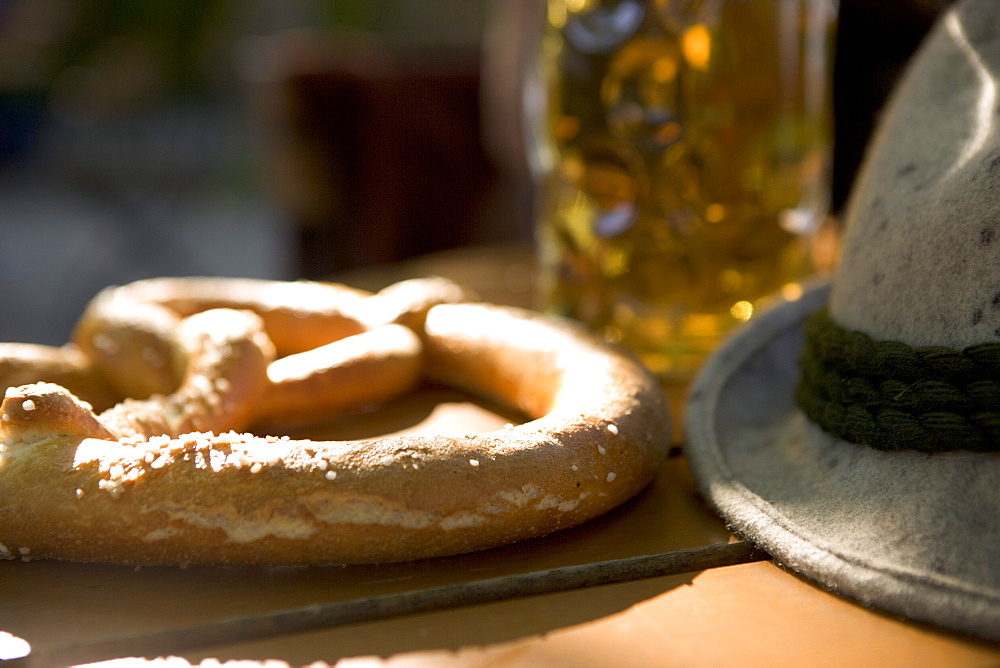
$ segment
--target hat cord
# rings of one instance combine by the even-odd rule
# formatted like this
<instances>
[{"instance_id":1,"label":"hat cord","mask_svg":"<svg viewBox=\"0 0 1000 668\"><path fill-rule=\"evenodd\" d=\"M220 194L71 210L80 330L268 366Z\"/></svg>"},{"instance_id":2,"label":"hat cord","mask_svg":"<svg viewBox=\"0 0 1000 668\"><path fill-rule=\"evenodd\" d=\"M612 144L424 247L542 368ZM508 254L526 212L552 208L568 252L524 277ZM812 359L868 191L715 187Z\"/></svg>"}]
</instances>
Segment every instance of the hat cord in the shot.
<instances>
[{"instance_id":1,"label":"hat cord","mask_svg":"<svg viewBox=\"0 0 1000 668\"><path fill-rule=\"evenodd\" d=\"M806 343L800 359L801 376L796 391L796 400L808 417L829 433L844 440L882 450L912 450L926 452L965 450L984 452L1000 452L1000 343L977 344L960 351L942 346L913 347L898 341L877 340L866 334L841 328L824 309L811 315L806 322Z\"/></svg>"}]
</instances>

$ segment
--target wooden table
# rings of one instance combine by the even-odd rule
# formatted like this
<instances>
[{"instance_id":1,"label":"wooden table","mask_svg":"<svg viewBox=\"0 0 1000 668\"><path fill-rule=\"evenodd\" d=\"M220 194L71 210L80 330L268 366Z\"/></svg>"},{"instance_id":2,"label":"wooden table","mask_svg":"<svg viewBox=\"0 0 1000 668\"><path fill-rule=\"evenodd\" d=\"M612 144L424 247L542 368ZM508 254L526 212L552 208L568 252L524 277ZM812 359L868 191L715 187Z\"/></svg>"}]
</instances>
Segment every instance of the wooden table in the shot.
<instances>
[{"instance_id":1,"label":"wooden table","mask_svg":"<svg viewBox=\"0 0 1000 668\"><path fill-rule=\"evenodd\" d=\"M275 665L335 664L353 667L521 666L886 665L980 666L1000 664L1000 648L889 617L836 597L777 567L750 545L736 541L698 495L679 451L667 461L654 483L631 502L590 523L540 539L474 554L393 565L307 568L125 568L42 561L0 562L0 630L31 643L32 653L13 663L33 666L64 665L132 656L179 656L190 662L248 660ZM345 439L379 433L487 430L508 422L508 416L465 395L439 387L406 397L376 413L313 429L309 436ZM447 274L475 288L486 300L529 304L531 266L520 249L454 252L342 278L367 289L411 275Z\"/></svg>"}]
</instances>

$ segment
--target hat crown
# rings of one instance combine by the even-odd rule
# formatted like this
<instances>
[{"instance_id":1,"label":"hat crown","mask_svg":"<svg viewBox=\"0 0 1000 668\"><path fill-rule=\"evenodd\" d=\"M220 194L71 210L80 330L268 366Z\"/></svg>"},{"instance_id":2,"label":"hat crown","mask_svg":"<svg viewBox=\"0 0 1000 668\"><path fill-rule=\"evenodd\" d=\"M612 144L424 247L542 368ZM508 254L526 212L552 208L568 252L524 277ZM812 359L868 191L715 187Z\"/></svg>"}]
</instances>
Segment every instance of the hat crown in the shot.
<instances>
[{"instance_id":1,"label":"hat crown","mask_svg":"<svg viewBox=\"0 0 1000 668\"><path fill-rule=\"evenodd\" d=\"M959 349L983 342L1000 342L1000 15L993 0L971 0L945 15L914 57L888 105L855 184L845 217L846 231L840 265L830 299L830 313L842 327L862 331L878 339L900 341L914 346L941 345Z\"/></svg>"}]
</instances>

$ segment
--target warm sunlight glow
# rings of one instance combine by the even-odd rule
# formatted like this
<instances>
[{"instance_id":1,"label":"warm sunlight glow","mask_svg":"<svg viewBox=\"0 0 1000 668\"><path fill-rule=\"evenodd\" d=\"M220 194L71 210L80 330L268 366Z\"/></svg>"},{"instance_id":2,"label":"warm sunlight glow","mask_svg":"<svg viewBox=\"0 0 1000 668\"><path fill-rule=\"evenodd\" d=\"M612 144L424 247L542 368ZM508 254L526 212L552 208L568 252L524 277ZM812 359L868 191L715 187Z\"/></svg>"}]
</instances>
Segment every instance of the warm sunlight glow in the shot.
<instances>
[{"instance_id":1,"label":"warm sunlight glow","mask_svg":"<svg viewBox=\"0 0 1000 668\"><path fill-rule=\"evenodd\" d=\"M711 223L719 223L725 216L725 208L722 204L714 203L707 206L704 214L707 221Z\"/></svg>"},{"instance_id":2,"label":"warm sunlight glow","mask_svg":"<svg viewBox=\"0 0 1000 668\"><path fill-rule=\"evenodd\" d=\"M754 312L754 306L749 302L744 300L736 303L730 308L730 313L732 317L738 320L745 321L750 319Z\"/></svg>"},{"instance_id":3,"label":"warm sunlight glow","mask_svg":"<svg viewBox=\"0 0 1000 668\"><path fill-rule=\"evenodd\" d=\"M25 640L21 638L0 630L0 661L4 661L26 657L30 654L31 650L30 644Z\"/></svg>"},{"instance_id":4,"label":"warm sunlight glow","mask_svg":"<svg viewBox=\"0 0 1000 668\"><path fill-rule=\"evenodd\" d=\"M798 283L788 283L781 288L781 294L784 299L788 301L794 301L799 299L803 293L803 287Z\"/></svg>"},{"instance_id":5,"label":"warm sunlight glow","mask_svg":"<svg viewBox=\"0 0 1000 668\"><path fill-rule=\"evenodd\" d=\"M691 67L698 70L706 70L710 59L711 45L711 38L708 30L704 24L697 24L687 29L682 36L682 50L685 58Z\"/></svg>"}]
</instances>

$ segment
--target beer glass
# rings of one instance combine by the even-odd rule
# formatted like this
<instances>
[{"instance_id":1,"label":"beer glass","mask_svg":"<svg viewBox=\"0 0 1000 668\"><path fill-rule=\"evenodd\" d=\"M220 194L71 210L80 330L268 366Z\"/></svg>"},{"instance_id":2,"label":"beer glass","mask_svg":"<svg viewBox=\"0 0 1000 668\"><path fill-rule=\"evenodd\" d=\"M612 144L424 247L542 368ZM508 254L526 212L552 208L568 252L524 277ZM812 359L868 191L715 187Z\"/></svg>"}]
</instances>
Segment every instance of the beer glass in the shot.
<instances>
[{"instance_id":1,"label":"beer glass","mask_svg":"<svg viewBox=\"0 0 1000 668\"><path fill-rule=\"evenodd\" d=\"M532 154L539 177L538 233L541 308L585 321L605 339L630 346L665 381L686 381L731 327L752 318L763 297L779 292L793 297L801 290L799 281L816 270L812 247L829 205L831 158L831 62L837 10L836 0L550 0L534 85L526 97L534 124Z\"/></svg>"}]
</instances>

